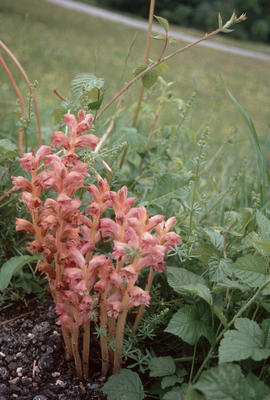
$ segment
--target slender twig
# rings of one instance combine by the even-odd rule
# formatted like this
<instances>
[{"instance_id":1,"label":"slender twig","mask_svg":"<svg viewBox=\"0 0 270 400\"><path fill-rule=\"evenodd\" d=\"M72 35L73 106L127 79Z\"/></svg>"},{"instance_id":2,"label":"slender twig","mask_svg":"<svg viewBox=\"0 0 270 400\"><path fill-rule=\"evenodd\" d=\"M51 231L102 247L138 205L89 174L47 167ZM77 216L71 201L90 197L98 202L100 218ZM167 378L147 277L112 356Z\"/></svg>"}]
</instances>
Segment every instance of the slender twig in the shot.
<instances>
[{"instance_id":1,"label":"slender twig","mask_svg":"<svg viewBox=\"0 0 270 400\"><path fill-rule=\"evenodd\" d=\"M3 58L0 55L0 61L3 67L6 72L13 87L19 100L21 109L21 119L23 119L25 115L25 112L24 101L20 91L16 84L16 83L12 75ZM21 156L23 153L23 129L21 126L19 133L19 152ZM1 45L1 40L0 43Z\"/></svg>"},{"instance_id":2,"label":"slender twig","mask_svg":"<svg viewBox=\"0 0 270 400\"><path fill-rule=\"evenodd\" d=\"M167 56L160 59L151 64L143 71L137 75L130 81L111 99L103 108L98 114L96 118L97 119L125 92L138 80L141 78L151 70L163 62L164 62L186 50L194 46L203 41L207 40L221 32L222 30L220 27L212 32L185 46L176 50Z\"/></svg>"},{"instance_id":3,"label":"slender twig","mask_svg":"<svg viewBox=\"0 0 270 400\"><path fill-rule=\"evenodd\" d=\"M36 99L32 85L26 73L21 65L17 59L14 55L3 42L3 41L0 40L0 45L2 48L9 56L15 64L21 73L25 81L29 88L30 93L33 99L34 109L36 117L38 133L38 145L41 146L42 144L42 136L40 118L38 107Z\"/></svg>"},{"instance_id":4,"label":"slender twig","mask_svg":"<svg viewBox=\"0 0 270 400\"><path fill-rule=\"evenodd\" d=\"M153 19L155 4L155 0L151 0L149 12L148 25L147 43L146 50L145 59L145 63L148 64L149 60L150 51L151 45L151 39L152 29ZM142 101L144 92L144 85L142 84L141 86L137 104L132 123L132 127L135 127L141 106Z\"/></svg>"},{"instance_id":5,"label":"slender twig","mask_svg":"<svg viewBox=\"0 0 270 400\"><path fill-rule=\"evenodd\" d=\"M97 153L100 149L104 143L111 132L113 128L114 124L114 120L111 120L111 121L106 131L97 145L93 153Z\"/></svg>"},{"instance_id":6,"label":"slender twig","mask_svg":"<svg viewBox=\"0 0 270 400\"><path fill-rule=\"evenodd\" d=\"M66 98L60 94L58 90L55 88L54 87L53 91L61 100L66 101Z\"/></svg>"}]
</instances>

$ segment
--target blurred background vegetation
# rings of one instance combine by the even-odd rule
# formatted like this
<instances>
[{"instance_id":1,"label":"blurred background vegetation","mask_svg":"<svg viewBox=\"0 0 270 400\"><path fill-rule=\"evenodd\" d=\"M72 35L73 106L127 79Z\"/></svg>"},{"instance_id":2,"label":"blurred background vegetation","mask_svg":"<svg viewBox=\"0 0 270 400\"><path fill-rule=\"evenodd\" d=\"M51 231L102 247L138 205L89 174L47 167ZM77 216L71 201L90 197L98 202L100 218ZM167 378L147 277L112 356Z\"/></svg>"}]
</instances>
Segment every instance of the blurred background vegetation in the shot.
<instances>
[{"instance_id":1,"label":"blurred background vegetation","mask_svg":"<svg viewBox=\"0 0 270 400\"><path fill-rule=\"evenodd\" d=\"M270 42L270 2L266 0L182 0L156 0L156 14L165 17L172 23L187 27L191 27L207 31L213 30L216 26L216 17L219 12L224 16L224 20L229 18L234 9L238 15L246 11L249 20L236 29L231 35L237 39L246 40L262 41L268 43ZM95 2L97 4L136 14L147 18L148 10L148 3L144 0L131 1L127 0L100 0ZM83 0L86 2L94 2L91 0Z\"/></svg>"}]
</instances>

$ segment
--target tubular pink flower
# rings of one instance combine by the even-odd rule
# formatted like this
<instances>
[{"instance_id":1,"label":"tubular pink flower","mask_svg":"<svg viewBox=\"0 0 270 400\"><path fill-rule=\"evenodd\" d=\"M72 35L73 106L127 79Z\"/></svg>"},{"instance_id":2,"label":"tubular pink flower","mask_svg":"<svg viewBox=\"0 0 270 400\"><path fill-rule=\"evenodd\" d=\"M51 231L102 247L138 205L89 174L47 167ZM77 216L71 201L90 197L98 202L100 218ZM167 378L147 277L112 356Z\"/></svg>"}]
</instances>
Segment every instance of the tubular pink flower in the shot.
<instances>
[{"instance_id":1,"label":"tubular pink flower","mask_svg":"<svg viewBox=\"0 0 270 400\"><path fill-rule=\"evenodd\" d=\"M27 207L30 212L34 211L32 210L40 209L42 205L42 201L38 198L37 197L33 198L32 194L27 192L22 192L22 197L21 201L26 204Z\"/></svg>"},{"instance_id":2,"label":"tubular pink flower","mask_svg":"<svg viewBox=\"0 0 270 400\"><path fill-rule=\"evenodd\" d=\"M72 114L65 114L65 116L64 123L68 126L70 137L71 139L75 139L77 135L77 122L75 116Z\"/></svg>"},{"instance_id":3,"label":"tubular pink flower","mask_svg":"<svg viewBox=\"0 0 270 400\"><path fill-rule=\"evenodd\" d=\"M22 230L33 235L35 234L35 229L33 225L33 224L28 221L24 219L16 218L16 231L20 231Z\"/></svg>"},{"instance_id":4,"label":"tubular pink flower","mask_svg":"<svg viewBox=\"0 0 270 400\"><path fill-rule=\"evenodd\" d=\"M135 283L138 278L138 272L137 272L135 267L132 264L122 268L119 273L119 275L123 278L125 282L131 282Z\"/></svg>"},{"instance_id":5,"label":"tubular pink flower","mask_svg":"<svg viewBox=\"0 0 270 400\"><path fill-rule=\"evenodd\" d=\"M26 170L31 171L35 170L37 166L35 158L33 154L34 153L25 153L22 158L19 159L21 165L21 169L22 168Z\"/></svg>"},{"instance_id":6,"label":"tubular pink flower","mask_svg":"<svg viewBox=\"0 0 270 400\"><path fill-rule=\"evenodd\" d=\"M85 146L89 146L94 150L97 144L100 140L99 138L92 134L87 134L89 135L85 135L78 137L75 141L75 148L82 148Z\"/></svg>"},{"instance_id":7,"label":"tubular pink flower","mask_svg":"<svg viewBox=\"0 0 270 400\"><path fill-rule=\"evenodd\" d=\"M46 157L51 154L51 151L50 146L42 145L38 150L36 154L36 161L38 165L40 161L45 157Z\"/></svg>"},{"instance_id":8,"label":"tubular pink flower","mask_svg":"<svg viewBox=\"0 0 270 400\"><path fill-rule=\"evenodd\" d=\"M150 302L150 296L148 292L144 290L137 286L135 286L129 291L130 301L130 307L142 305L149 306Z\"/></svg>"},{"instance_id":9,"label":"tubular pink flower","mask_svg":"<svg viewBox=\"0 0 270 400\"><path fill-rule=\"evenodd\" d=\"M76 248L74 247L72 247L68 249L68 256L73 262L81 268L83 268L85 264L85 260L83 256L80 251Z\"/></svg>"},{"instance_id":10,"label":"tubular pink flower","mask_svg":"<svg viewBox=\"0 0 270 400\"><path fill-rule=\"evenodd\" d=\"M13 190L17 190L22 189L27 192L32 193L32 184L25 178L21 176L16 177L12 176L12 178Z\"/></svg>"},{"instance_id":11,"label":"tubular pink flower","mask_svg":"<svg viewBox=\"0 0 270 400\"><path fill-rule=\"evenodd\" d=\"M51 146L59 147L63 146L66 149L68 149L69 145L69 138L66 136L64 132L60 131L55 131L57 132L53 132L53 136L50 138L51 144Z\"/></svg>"},{"instance_id":12,"label":"tubular pink flower","mask_svg":"<svg viewBox=\"0 0 270 400\"><path fill-rule=\"evenodd\" d=\"M113 237L114 239L118 239L120 234L120 229L119 225L109 218L102 218L101 221L101 232L103 237Z\"/></svg>"},{"instance_id":13,"label":"tubular pink flower","mask_svg":"<svg viewBox=\"0 0 270 400\"><path fill-rule=\"evenodd\" d=\"M136 198L128 198L127 195L127 188L128 187L124 186L116 193L117 192L111 192L112 204L116 217L116 219L120 219L122 220L129 211L136 200Z\"/></svg>"},{"instance_id":14,"label":"tubular pink flower","mask_svg":"<svg viewBox=\"0 0 270 400\"><path fill-rule=\"evenodd\" d=\"M116 319L121 311L123 310L122 305L122 297L119 291L116 291L115 293L110 296L107 300L106 305L106 310L109 317L112 317Z\"/></svg>"}]
</instances>

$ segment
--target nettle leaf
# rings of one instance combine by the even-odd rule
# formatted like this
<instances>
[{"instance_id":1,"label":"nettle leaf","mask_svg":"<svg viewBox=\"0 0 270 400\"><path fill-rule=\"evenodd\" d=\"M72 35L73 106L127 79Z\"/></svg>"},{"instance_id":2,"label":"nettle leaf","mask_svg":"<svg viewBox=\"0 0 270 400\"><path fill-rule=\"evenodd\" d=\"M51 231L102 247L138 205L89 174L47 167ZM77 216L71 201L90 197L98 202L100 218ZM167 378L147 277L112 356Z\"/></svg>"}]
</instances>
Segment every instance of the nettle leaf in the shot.
<instances>
[{"instance_id":1,"label":"nettle leaf","mask_svg":"<svg viewBox=\"0 0 270 400\"><path fill-rule=\"evenodd\" d=\"M236 330L227 331L224 335L219 347L219 363L243 360L244 359L251 358L256 361L267 359L270 355L270 347L268 343L266 348L265 337L265 333L255 321L250 320L247 318L238 318L235 322L235 326ZM266 333L267 337L266 341L268 342L269 327L267 323L265 323Z\"/></svg>"},{"instance_id":2,"label":"nettle leaf","mask_svg":"<svg viewBox=\"0 0 270 400\"><path fill-rule=\"evenodd\" d=\"M223 282L227 277L231 277L233 272L231 267L232 263L232 259L227 259L221 258L223 259L220 259L217 265L211 265L211 267L209 271L210 279L213 282Z\"/></svg>"},{"instance_id":3,"label":"nettle leaf","mask_svg":"<svg viewBox=\"0 0 270 400\"><path fill-rule=\"evenodd\" d=\"M164 173L164 174L156 176L149 201L154 202L170 198L178 198L181 194L181 189L189 183L191 179L191 176L184 174L181 175L173 173Z\"/></svg>"},{"instance_id":4,"label":"nettle leaf","mask_svg":"<svg viewBox=\"0 0 270 400\"><path fill-rule=\"evenodd\" d=\"M260 256L254 255L247 255L238 259L232 266L233 271L237 278L238 278L243 282L247 284L252 287L257 287L263 284L266 280L270 278L270 274L267 274L267 270L264 258Z\"/></svg>"},{"instance_id":5,"label":"nettle leaf","mask_svg":"<svg viewBox=\"0 0 270 400\"><path fill-rule=\"evenodd\" d=\"M184 400L205 400L205 397L201 394L196 391L193 387L189 386L189 387L185 395Z\"/></svg>"},{"instance_id":6,"label":"nettle leaf","mask_svg":"<svg viewBox=\"0 0 270 400\"><path fill-rule=\"evenodd\" d=\"M169 387L173 386L177 383L181 383L183 382L183 378L180 378L175 375L172 375L168 376L164 376L161 381L161 388L164 389L168 388Z\"/></svg>"},{"instance_id":7,"label":"nettle leaf","mask_svg":"<svg viewBox=\"0 0 270 400\"><path fill-rule=\"evenodd\" d=\"M208 228L205 228L200 231L211 241L211 242L214 247L218 250L220 251L223 249L224 243L224 236L217 232Z\"/></svg>"},{"instance_id":8,"label":"nettle leaf","mask_svg":"<svg viewBox=\"0 0 270 400\"><path fill-rule=\"evenodd\" d=\"M140 400L144 399L144 395L143 386L138 374L128 369L121 369L120 373L116 375L111 376L108 380L103 386L102 390L107 396L107 400Z\"/></svg>"},{"instance_id":9,"label":"nettle leaf","mask_svg":"<svg viewBox=\"0 0 270 400\"><path fill-rule=\"evenodd\" d=\"M239 366L234 364L223 364L203 372L198 382L193 386L205 394L207 400L262 400L269 393L269 389L257 378L244 377Z\"/></svg>"},{"instance_id":10,"label":"nettle leaf","mask_svg":"<svg viewBox=\"0 0 270 400\"><path fill-rule=\"evenodd\" d=\"M205 279L183 268L171 267L167 267L167 276L169 285L179 294L183 294L183 292L187 292L198 296L205 300L208 304L212 304L212 296L209 289L205 284Z\"/></svg>"},{"instance_id":11,"label":"nettle leaf","mask_svg":"<svg viewBox=\"0 0 270 400\"><path fill-rule=\"evenodd\" d=\"M14 143L7 139L1 139L0 142L0 161L2 161L9 157L11 157L15 155L17 153L18 149L17 145L14 144Z\"/></svg>"},{"instance_id":12,"label":"nettle leaf","mask_svg":"<svg viewBox=\"0 0 270 400\"><path fill-rule=\"evenodd\" d=\"M174 374L176 370L176 366L174 361L172 357L170 356L166 356L168 357L155 357L151 359L148 365L148 366L150 370L150 376L153 377L161 377L165 376L172 375Z\"/></svg>"},{"instance_id":13,"label":"nettle leaf","mask_svg":"<svg viewBox=\"0 0 270 400\"><path fill-rule=\"evenodd\" d=\"M0 290L2 290L6 289L10 282L13 275L25 265L30 262L36 261L40 259L40 255L29 256L31 255L26 255L22 256L16 256L11 258L6 262L3 264L0 270Z\"/></svg>"},{"instance_id":14,"label":"nettle leaf","mask_svg":"<svg viewBox=\"0 0 270 400\"><path fill-rule=\"evenodd\" d=\"M195 305L184 305L179 311L174 314L169 323L165 331L179 337L184 341L191 345L197 343L201 336L206 337L211 344L215 338L213 330L211 326L211 314L208 307L205 303L200 303Z\"/></svg>"},{"instance_id":15,"label":"nettle leaf","mask_svg":"<svg viewBox=\"0 0 270 400\"><path fill-rule=\"evenodd\" d=\"M219 253L217 249L211 244L200 244L192 251L191 255L196 258L200 260L203 264L208 265L208 262L210 258L214 255L218 255Z\"/></svg>"}]
</instances>

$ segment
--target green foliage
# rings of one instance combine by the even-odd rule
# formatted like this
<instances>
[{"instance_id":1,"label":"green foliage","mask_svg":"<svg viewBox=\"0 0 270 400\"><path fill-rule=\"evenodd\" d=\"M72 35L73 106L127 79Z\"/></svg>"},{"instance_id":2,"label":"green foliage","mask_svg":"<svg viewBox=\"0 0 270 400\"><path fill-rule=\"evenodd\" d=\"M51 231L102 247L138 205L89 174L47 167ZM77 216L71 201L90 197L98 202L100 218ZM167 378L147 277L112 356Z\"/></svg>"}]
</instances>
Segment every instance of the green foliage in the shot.
<instances>
[{"instance_id":1,"label":"green foliage","mask_svg":"<svg viewBox=\"0 0 270 400\"><path fill-rule=\"evenodd\" d=\"M31 256L25 255L27 256L19 256L13 257L3 264L0 270L0 290L2 290L6 289L10 282L13 275L22 268L26 264L35 261L36 261L40 258L37 256Z\"/></svg>"},{"instance_id":2,"label":"green foliage","mask_svg":"<svg viewBox=\"0 0 270 400\"><path fill-rule=\"evenodd\" d=\"M214 400L218 399L223 400L259 400L266 399L266 397L269 393L269 389L265 386L263 382L251 374L246 377L242 374L240 367L234 364L224 364L214 367L204 372L198 382L193 386L205 394L207 400Z\"/></svg>"},{"instance_id":3,"label":"green foliage","mask_svg":"<svg viewBox=\"0 0 270 400\"><path fill-rule=\"evenodd\" d=\"M144 393L142 383L137 373L126 369L122 369L119 374L111 376L105 384L101 390L107 395L107 400L140 400L144 399Z\"/></svg>"},{"instance_id":4,"label":"green foliage","mask_svg":"<svg viewBox=\"0 0 270 400\"><path fill-rule=\"evenodd\" d=\"M270 334L269 326L270 320L268 319L263 321L261 329L257 323L247 318L240 318L235 320L235 326L236 330L230 330L226 332L220 344L219 351L219 363L237 361L249 358L249 357L256 361L260 361L266 359L270 356L269 336Z\"/></svg>"}]
</instances>

